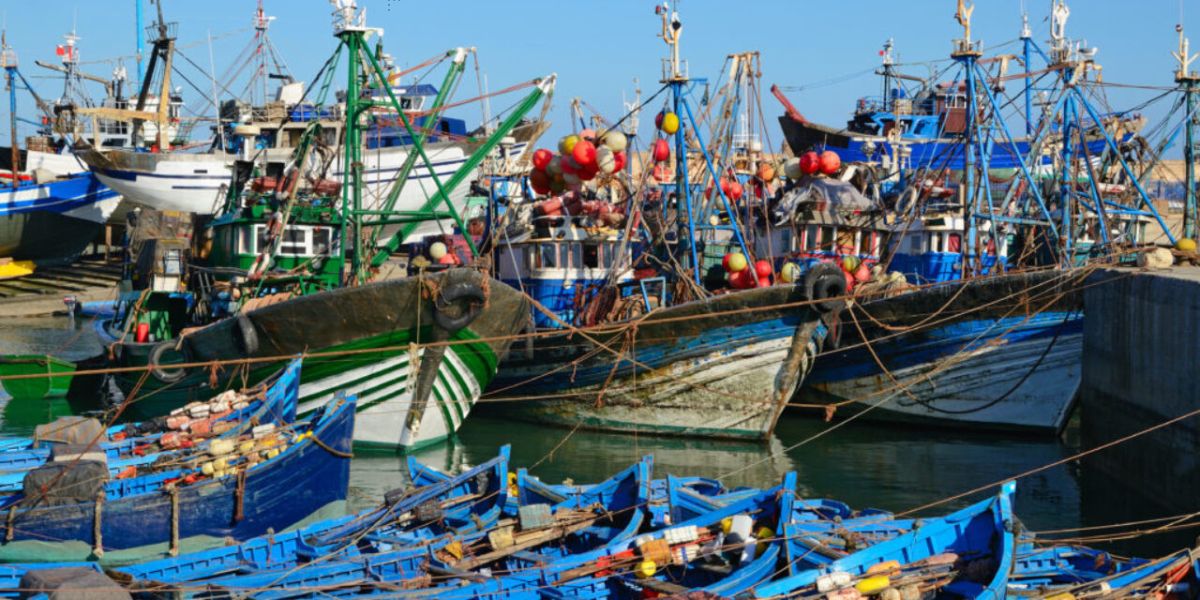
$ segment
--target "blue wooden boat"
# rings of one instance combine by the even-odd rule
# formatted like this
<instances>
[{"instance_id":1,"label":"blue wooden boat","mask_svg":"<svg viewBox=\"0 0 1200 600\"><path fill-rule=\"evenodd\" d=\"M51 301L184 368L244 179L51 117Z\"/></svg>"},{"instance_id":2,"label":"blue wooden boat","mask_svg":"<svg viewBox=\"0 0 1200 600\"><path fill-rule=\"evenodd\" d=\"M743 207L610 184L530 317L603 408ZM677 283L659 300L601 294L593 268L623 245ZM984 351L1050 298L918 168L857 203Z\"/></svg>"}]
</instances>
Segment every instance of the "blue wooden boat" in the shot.
<instances>
[{"instance_id":1,"label":"blue wooden boat","mask_svg":"<svg viewBox=\"0 0 1200 600\"><path fill-rule=\"evenodd\" d=\"M514 571L513 560L548 562L616 541L630 539L642 528L652 460L645 458L623 472L551 507L541 503L524 505L519 517L508 516L486 527L474 526L457 530L429 521L423 527L390 534L369 531L353 538L353 550L332 553L330 547L315 547L307 553L301 545L296 559L287 558L259 569L245 569L234 575L179 582L173 581L174 590L206 589L217 595L252 595L256 598L320 598L383 594L399 588L412 589L414 594L458 593L457 587L463 582L487 579L487 573ZM517 475L516 487L521 487L521 474ZM490 504L503 503L503 499L494 498ZM145 571L144 567L121 571Z\"/></svg>"},{"instance_id":2,"label":"blue wooden boat","mask_svg":"<svg viewBox=\"0 0 1200 600\"><path fill-rule=\"evenodd\" d=\"M1155 591L1163 597L1194 598L1200 590L1197 586L1200 567L1197 563L1198 550L1182 550L1154 560L1118 557L1104 551L1080 546L1046 546L1028 542L1020 544L1008 585L1008 597L1012 599L1085 597L1092 598L1124 598L1151 597Z\"/></svg>"},{"instance_id":3,"label":"blue wooden boat","mask_svg":"<svg viewBox=\"0 0 1200 600\"><path fill-rule=\"evenodd\" d=\"M448 475L409 459L411 487L390 492L381 506L354 514L319 522L291 532L258 537L239 544L114 569L130 588L149 590L170 590L192 585L199 581L217 581L255 574L269 574L306 565L316 557L361 556L371 548L360 549L359 541L373 548L426 544L449 531L466 533L491 526L500 518L510 492L506 477L508 473L509 447L505 445L496 457L458 475ZM441 518L435 523L428 523L418 518L435 505L441 509Z\"/></svg>"},{"instance_id":4,"label":"blue wooden boat","mask_svg":"<svg viewBox=\"0 0 1200 600\"><path fill-rule=\"evenodd\" d=\"M82 440L76 444L63 443L71 429L79 426L78 418L68 418L44 426L49 439L27 438L8 438L0 449L0 492L11 493L21 490L24 475L28 470L42 465L65 452L67 459L83 453L104 455L111 477L116 477L129 467L142 467L164 459L166 455L207 444L207 440L236 438L250 431L255 426L269 424L288 424L295 420L302 362L298 358L261 384L240 392L224 393L207 402L198 402L181 409L181 413L208 414L204 428L211 433L200 434L183 428L194 421L189 417L178 417L172 422L165 418L148 422L120 424L108 427L97 438ZM212 434L214 425L221 432Z\"/></svg>"},{"instance_id":5,"label":"blue wooden boat","mask_svg":"<svg viewBox=\"0 0 1200 600\"><path fill-rule=\"evenodd\" d=\"M840 348L820 356L800 393L801 401L837 405L839 417L866 411L863 418L894 423L950 426L992 430L1058 433L1067 423L1081 376L1082 328L1082 298L1076 273L1052 270L1023 273L1007 273L953 282L892 296L862 296L856 306L857 317L843 313L844 333ZM852 325L859 321L862 334Z\"/></svg>"},{"instance_id":6,"label":"blue wooden boat","mask_svg":"<svg viewBox=\"0 0 1200 600\"><path fill-rule=\"evenodd\" d=\"M1011 498L1015 492L1015 481L1004 484L998 495L941 518L929 520L909 532L816 568L807 569L754 589L753 594L756 598L815 597L852 588L859 592L869 588L877 593L883 588L911 586L924 598L965 598L998 600L1004 597L1015 554L1014 523Z\"/></svg>"},{"instance_id":7,"label":"blue wooden boat","mask_svg":"<svg viewBox=\"0 0 1200 600\"><path fill-rule=\"evenodd\" d=\"M212 440L202 453L190 455L155 473L109 482L78 460L57 473L49 473L51 485L40 488L40 496L16 494L0 499L0 509L5 515L5 536L0 548L0 560L15 562L97 560L107 564L124 564L185 551L223 545L226 539L242 540L343 511L347 492L354 400L343 398L314 414L310 420L256 439L248 435L236 440ZM68 479L75 485L62 491Z\"/></svg>"}]
</instances>

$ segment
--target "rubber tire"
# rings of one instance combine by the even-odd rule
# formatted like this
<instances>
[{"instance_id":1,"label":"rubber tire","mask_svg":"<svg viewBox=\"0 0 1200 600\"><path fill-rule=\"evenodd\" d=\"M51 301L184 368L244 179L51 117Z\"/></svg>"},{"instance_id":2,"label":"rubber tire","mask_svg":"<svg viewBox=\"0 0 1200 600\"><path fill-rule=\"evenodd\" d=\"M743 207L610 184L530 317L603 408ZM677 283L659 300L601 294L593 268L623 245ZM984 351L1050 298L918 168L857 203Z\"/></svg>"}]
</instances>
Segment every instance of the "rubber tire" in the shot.
<instances>
[{"instance_id":1,"label":"rubber tire","mask_svg":"<svg viewBox=\"0 0 1200 600\"><path fill-rule=\"evenodd\" d=\"M816 301L813 305L816 310L823 313L827 313L839 310L844 306L843 296L847 294L848 289L844 274L840 268L830 263L818 263L810 268L805 278L805 289L808 299Z\"/></svg>"},{"instance_id":2,"label":"rubber tire","mask_svg":"<svg viewBox=\"0 0 1200 600\"><path fill-rule=\"evenodd\" d=\"M486 301L486 297L481 287L477 284L465 282L457 282L443 288L434 303L434 319L437 325L448 332L456 332L466 327L478 317L481 311L481 307ZM463 300L468 300L468 309L456 317L452 317L443 311L443 306L454 304Z\"/></svg>"},{"instance_id":3,"label":"rubber tire","mask_svg":"<svg viewBox=\"0 0 1200 600\"><path fill-rule=\"evenodd\" d=\"M237 340L239 349L247 356L256 354L259 348L259 339L257 331L253 323L247 315L243 314L239 314L235 316L235 326L237 330Z\"/></svg>"},{"instance_id":4,"label":"rubber tire","mask_svg":"<svg viewBox=\"0 0 1200 600\"><path fill-rule=\"evenodd\" d=\"M162 356L167 351L179 352L180 356L186 360L186 356L183 352L174 350L177 342L174 340L169 340L160 343L152 349L148 357L148 361L151 366L151 375L156 379L163 383L170 384L175 383L183 379L186 375L186 370L182 368L168 369L163 366L161 362Z\"/></svg>"}]
</instances>

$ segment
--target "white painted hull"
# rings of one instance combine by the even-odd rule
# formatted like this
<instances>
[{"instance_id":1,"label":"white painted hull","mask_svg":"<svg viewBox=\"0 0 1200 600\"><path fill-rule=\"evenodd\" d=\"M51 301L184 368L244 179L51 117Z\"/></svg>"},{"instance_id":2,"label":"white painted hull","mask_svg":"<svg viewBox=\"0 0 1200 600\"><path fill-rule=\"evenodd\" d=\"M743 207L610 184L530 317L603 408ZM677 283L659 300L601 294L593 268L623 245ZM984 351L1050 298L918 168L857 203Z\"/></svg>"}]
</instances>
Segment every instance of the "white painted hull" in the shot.
<instances>
[{"instance_id":1,"label":"white painted hull","mask_svg":"<svg viewBox=\"0 0 1200 600\"><path fill-rule=\"evenodd\" d=\"M740 439L767 439L774 428L780 411L778 386L783 385L788 352L793 339L789 336L718 350L693 359L676 361L662 368L633 377L614 378L607 386L597 385L570 389L568 399L521 403L516 409L527 412L536 420L596 429L636 433ZM800 376L794 381L802 382L812 363L801 363ZM806 356L816 356L816 342L810 339ZM787 390L785 397L790 398L792 390Z\"/></svg>"},{"instance_id":2,"label":"white painted hull","mask_svg":"<svg viewBox=\"0 0 1200 600\"><path fill-rule=\"evenodd\" d=\"M833 382L811 383L804 391L801 401L823 400L830 403L853 398L853 403L841 409L853 412L869 410L863 417L878 420L932 424L963 425L1001 430L1020 430L1059 431L1064 427L1081 381L1082 333L1060 335L1047 353L1048 339L1043 338L983 347L963 355L892 371L899 385L885 375L874 374L866 377Z\"/></svg>"},{"instance_id":3,"label":"white painted hull","mask_svg":"<svg viewBox=\"0 0 1200 600\"><path fill-rule=\"evenodd\" d=\"M138 204L149 208L203 214L211 214L220 209L225 199L225 189L231 178L234 155L207 153L198 154L177 153L178 154L119 157L111 168L98 168L93 170L103 183ZM418 160L395 205L396 211L417 211L438 191L433 174L444 184L469 158L459 145L431 145L425 149L432 165L432 170ZM364 209L378 209L386 198L392 183L408 157L408 146L368 150L363 153ZM453 223L448 221L441 224L431 222L419 225L414 234L420 236L452 231ZM462 215L469 186L464 183L450 193L451 204ZM340 154L331 167L331 178L341 180L344 174ZM518 157L526 144L517 144L511 152ZM271 159L285 160L289 157L280 155ZM477 172L468 177L468 181L477 178Z\"/></svg>"},{"instance_id":4,"label":"white painted hull","mask_svg":"<svg viewBox=\"0 0 1200 600\"><path fill-rule=\"evenodd\" d=\"M316 381L301 383L299 413L308 413L331 400L339 390L357 396L357 416L354 434L354 443L369 446L406 449L419 448L445 439L457 431L480 396L481 386L451 346L446 350L431 394L430 401L416 430L407 425L413 404L411 385L415 384L415 374L411 373L408 353L392 357L374 364L339 373Z\"/></svg>"}]
</instances>

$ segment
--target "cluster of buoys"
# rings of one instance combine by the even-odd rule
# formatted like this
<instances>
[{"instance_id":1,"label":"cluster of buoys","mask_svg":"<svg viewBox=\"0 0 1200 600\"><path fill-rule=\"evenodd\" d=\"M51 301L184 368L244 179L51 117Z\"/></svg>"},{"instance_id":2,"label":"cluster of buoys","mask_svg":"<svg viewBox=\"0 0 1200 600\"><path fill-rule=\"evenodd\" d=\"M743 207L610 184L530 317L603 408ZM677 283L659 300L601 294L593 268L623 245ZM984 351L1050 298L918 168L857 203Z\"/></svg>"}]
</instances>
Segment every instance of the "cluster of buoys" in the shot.
<instances>
[{"instance_id":1,"label":"cluster of buoys","mask_svg":"<svg viewBox=\"0 0 1200 600\"><path fill-rule=\"evenodd\" d=\"M461 264L461 260L456 253L450 251L449 247L443 241L436 241L429 245L428 251L430 259L435 263L441 265L453 266Z\"/></svg>"},{"instance_id":2,"label":"cluster of buoys","mask_svg":"<svg viewBox=\"0 0 1200 600\"><path fill-rule=\"evenodd\" d=\"M627 139L620 131L608 131L598 138L595 130L585 129L577 135L573 134L563 137L558 143L558 154L544 148L535 151L532 159L533 169L529 177L530 186L537 195L558 194L568 190L578 190L585 182L593 180L601 173L608 175L621 171L627 163L626 153Z\"/></svg>"},{"instance_id":3,"label":"cluster of buoys","mask_svg":"<svg viewBox=\"0 0 1200 600\"><path fill-rule=\"evenodd\" d=\"M819 175L831 176L836 174L841 168L841 160L839 155L835 152L827 150L820 153L813 151L803 153L800 157L791 159L786 162L784 167L785 175L791 179L796 180L804 176L814 176Z\"/></svg>"},{"instance_id":4,"label":"cluster of buoys","mask_svg":"<svg viewBox=\"0 0 1200 600\"><path fill-rule=\"evenodd\" d=\"M864 283L870 280L872 276L871 269L869 265L861 260L858 256L852 254L844 256L838 263L843 272L846 279L848 290L852 290L856 284Z\"/></svg>"},{"instance_id":5,"label":"cluster of buoys","mask_svg":"<svg viewBox=\"0 0 1200 600\"><path fill-rule=\"evenodd\" d=\"M758 260L751 265L745 255L740 252L734 252L725 255L722 261L722 266L726 273L727 280L731 288L738 289L748 289L758 287L769 287L771 283L771 278L774 274L774 270L770 261L763 259Z\"/></svg>"}]
</instances>

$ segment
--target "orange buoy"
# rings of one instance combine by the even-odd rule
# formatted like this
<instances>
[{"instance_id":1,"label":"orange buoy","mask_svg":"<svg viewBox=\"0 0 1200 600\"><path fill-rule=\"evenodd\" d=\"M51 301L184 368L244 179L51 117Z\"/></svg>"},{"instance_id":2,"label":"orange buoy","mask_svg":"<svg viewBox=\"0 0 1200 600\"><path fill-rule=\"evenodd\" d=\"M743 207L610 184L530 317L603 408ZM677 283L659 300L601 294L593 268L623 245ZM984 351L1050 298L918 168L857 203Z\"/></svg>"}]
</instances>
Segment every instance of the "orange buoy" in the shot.
<instances>
[{"instance_id":1,"label":"orange buoy","mask_svg":"<svg viewBox=\"0 0 1200 600\"><path fill-rule=\"evenodd\" d=\"M590 167L596 164L597 151L595 145L590 141L584 139L576 143L571 154L577 164L583 167Z\"/></svg>"},{"instance_id":2,"label":"orange buoy","mask_svg":"<svg viewBox=\"0 0 1200 600\"><path fill-rule=\"evenodd\" d=\"M826 175L833 175L840 169L841 165L840 156L835 152L827 150L820 154L819 161L820 171Z\"/></svg>"},{"instance_id":3,"label":"orange buoy","mask_svg":"<svg viewBox=\"0 0 1200 600\"><path fill-rule=\"evenodd\" d=\"M776 178L776 170L768 161L760 161L758 165L756 176L765 183L770 183Z\"/></svg>"}]
</instances>

